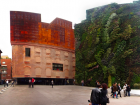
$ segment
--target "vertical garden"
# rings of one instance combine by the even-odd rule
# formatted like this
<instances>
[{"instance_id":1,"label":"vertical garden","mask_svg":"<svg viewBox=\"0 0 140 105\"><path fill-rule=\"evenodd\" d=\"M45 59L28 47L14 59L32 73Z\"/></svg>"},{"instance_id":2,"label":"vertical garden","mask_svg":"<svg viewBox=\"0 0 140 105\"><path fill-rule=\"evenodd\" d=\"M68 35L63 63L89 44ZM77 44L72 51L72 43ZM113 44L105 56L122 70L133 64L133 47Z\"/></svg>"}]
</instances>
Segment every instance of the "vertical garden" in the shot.
<instances>
[{"instance_id":1,"label":"vertical garden","mask_svg":"<svg viewBox=\"0 0 140 105\"><path fill-rule=\"evenodd\" d=\"M121 83L122 86L125 82L131 85L132 87L134 83L140 83L140 1L135 1L135 2L127 4L118 4L114 3L107 5L87 10L86 13L86 20L82 21L80 24L76 24L75 27L76 49L76 72L75 77L77 81L78 84L80 84L81 80L85 80L85 84L89 86L95 86L95 82L97 79L101 83L106 82L110 87L114 82Z\"/></svg>"}]
</instances>

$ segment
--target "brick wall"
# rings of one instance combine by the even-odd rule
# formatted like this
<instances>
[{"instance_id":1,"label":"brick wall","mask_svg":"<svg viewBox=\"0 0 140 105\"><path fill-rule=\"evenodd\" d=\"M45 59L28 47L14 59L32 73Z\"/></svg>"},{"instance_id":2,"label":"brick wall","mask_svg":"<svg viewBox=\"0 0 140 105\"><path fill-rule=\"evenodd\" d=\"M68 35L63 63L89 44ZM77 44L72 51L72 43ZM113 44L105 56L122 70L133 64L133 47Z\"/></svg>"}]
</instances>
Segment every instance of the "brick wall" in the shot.
<instances>
[{"instance_id":1,"label":"brick wall","mask_svg":"<svg viewBox=\"0 0 140 105\"><path fill-rule=\"evenodd\" d=\"M1 79L11 79L12 78L11 75L11 59L1 59L1 66L3 67L7 67L7 69L4 69L8 72L6 73L2 73L1 71ZM1 70L3 70L2 67ZM6 63L3 63L4 62Z\"/></svg>"},{"instance_id":2,"label":"brick wall","mask_svg":"<svg viewBox=\"0 0 140 105\"><path fill-rule=\"evenodd\" d=\"M30 44L23 45L17 44L19 45L12 45L12 69L13 67L12 73L13 77L18 78L22 77L22 78L26 77L30 77L51 78L66 78L73 79L75 75L75 52L72 50L68 50L63 48L59 48L54 46L35 44L36 45L28 45ZM52 63L56 63L63 64L63 71L59 71L53 70ZM25 57L25 48L30 48L30 57Z\"/></svg>"}]
</instances>

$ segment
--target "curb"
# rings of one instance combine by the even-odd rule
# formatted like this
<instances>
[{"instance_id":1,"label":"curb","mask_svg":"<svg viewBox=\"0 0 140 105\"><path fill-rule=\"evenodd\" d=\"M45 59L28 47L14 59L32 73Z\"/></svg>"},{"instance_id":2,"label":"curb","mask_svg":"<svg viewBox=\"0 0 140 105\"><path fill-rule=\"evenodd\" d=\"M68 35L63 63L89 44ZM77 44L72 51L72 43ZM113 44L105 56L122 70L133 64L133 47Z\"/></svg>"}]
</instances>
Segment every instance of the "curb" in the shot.
<instances>
[{"instance_id":1,"label":"curb","mask_svg":"<svg viewBox=\"0 0 140 105\"><path fill-rule=\"evenodd\" d=\"M10 86L6 87L6 86L0 90L0 94L1 94L11 87L12 87L11 84L7 84Z\"/></svg>"}]
</instances>

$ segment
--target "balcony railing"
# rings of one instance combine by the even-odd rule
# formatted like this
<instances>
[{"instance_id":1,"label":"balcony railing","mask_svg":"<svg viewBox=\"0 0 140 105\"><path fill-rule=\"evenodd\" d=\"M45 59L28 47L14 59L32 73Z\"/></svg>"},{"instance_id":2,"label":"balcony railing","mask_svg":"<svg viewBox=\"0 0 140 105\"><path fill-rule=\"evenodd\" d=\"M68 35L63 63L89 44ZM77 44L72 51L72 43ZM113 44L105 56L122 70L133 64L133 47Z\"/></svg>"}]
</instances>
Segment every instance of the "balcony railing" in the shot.
<instances>
[{"instance_id":1,"label":"balcony railing","mask_svg":"<svg viewBox=\"0 0 140 105\"><path fill-rule=\"evenodd\" d=\"M7 70L7 67L1 67L1 70Z\"/></svg>"}]
</instances>

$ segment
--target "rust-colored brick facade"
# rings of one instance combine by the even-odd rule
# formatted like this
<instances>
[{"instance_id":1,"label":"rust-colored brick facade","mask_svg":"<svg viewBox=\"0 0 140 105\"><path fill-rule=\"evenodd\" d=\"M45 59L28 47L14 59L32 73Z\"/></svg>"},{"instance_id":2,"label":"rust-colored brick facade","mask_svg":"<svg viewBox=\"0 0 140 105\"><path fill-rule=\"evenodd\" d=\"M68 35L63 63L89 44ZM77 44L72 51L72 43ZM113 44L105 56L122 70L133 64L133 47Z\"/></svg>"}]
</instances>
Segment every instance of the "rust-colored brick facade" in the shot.
<instances>
[{"instance_id":1,"label":"rust-colored brick facade","mask_svg":"<svg viewBox=\"0 0 140 105\"><path fill-rule=\"evenodd\" d=\"M1 69L1 55L2 51L0 49L0 71Z\"/></svg>"},{"instance_id":2,"label":"rust-colored brick facade","mask_svg":"<svg viewBox=\"0 0 140 105\"><path fill-rule=\"evenodd\" d=\"M12 78L11 75L11 62L12 64L11 59L1 59L1 80L7 79L11 79Z\"/></svg>"},{"instance_id":3,"label":"rust-colored brick facade","mask_svg":"<svg viewBox=\"0 0 140 105\"><path fill-rule=\"evenodd\" d=\"M75 76L75 43L74 32L72 28L72 23L66 20L61 19L57 18L49 24L50 23L42 23L41 20L41 16L42 15L33 13L21 12L12 11L11 13L10 11L10 22L12 53L12 74L13 78L26 78L30 77L39 78L62 78L73 79ZM56 65L53 64L58 64L63 65L63 70L54 70ZM29 57L26 56L26 49L29 48L30 52Z\"/></svg>"}]
</instances>

